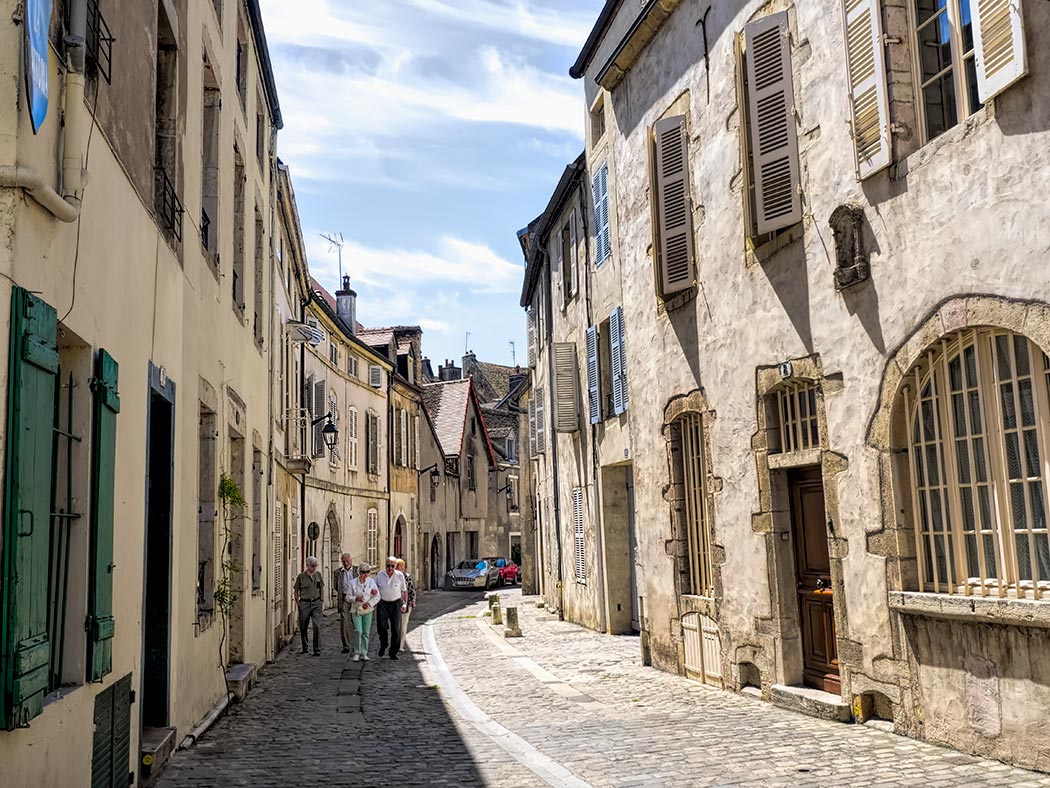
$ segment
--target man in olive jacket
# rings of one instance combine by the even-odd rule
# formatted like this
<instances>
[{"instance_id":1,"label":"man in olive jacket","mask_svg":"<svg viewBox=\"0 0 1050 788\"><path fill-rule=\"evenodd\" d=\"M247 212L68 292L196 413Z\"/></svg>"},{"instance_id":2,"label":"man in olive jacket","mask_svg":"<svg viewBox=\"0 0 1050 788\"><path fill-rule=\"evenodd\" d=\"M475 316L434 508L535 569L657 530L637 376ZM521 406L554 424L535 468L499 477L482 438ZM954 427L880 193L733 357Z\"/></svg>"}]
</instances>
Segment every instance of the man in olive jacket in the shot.
<instances>
[{"instance_id":1,"label":"man in olive jacket","mask_svg":"<svg viewBox=\"0 0 1050 788\"><path fill-rule=\"evenodd\" d=\"M308 627L312 619L313 631L314 655L320 655L320 625L323 613L323 599L322 594L324 586L321 573L317 571L319 562L316 557L310 556L305 560L306 570L297 577L294 587L294 594L299 614L299 625L303 654L308 653Z\"/></svg>"},{"instance_id":2,"label":"man in olive jacket","mask_svg":"<svg viewBox=\"0 0 1050 788\"><path fill-rule=\"evenodd\" d=\"M342 653L350 653L352 644L357 642L354 638L354 629L352 611L353 600L347 597L347 593L351 579L355 576L351 555L345 552L341 557L341 567L337 568L334 574L335 587L338 593L338 609L341 624L340 631L342 646Z\"/></svg>"}]
</instances>

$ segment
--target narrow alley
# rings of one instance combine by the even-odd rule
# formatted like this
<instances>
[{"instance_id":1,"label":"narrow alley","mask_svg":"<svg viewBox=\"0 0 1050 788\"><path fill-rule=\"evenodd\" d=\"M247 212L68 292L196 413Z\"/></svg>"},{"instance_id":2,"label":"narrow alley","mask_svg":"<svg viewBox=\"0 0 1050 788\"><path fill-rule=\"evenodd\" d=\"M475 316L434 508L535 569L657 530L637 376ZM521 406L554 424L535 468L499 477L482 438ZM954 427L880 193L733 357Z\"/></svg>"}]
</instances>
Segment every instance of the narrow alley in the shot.
<instances>
[{"instance_id":1,"label":"narrow alley","mask_svg":"<svg viewBox=\"0 0 1050 788\"><path fill-rule=\"evenodd\" d=\"M574 786L716 786L720 788L878 786L946 786L1035 788L1050 785L1050 777L908 739L863 725L848 725L805 717L746 696L719 691L639 664L637 638L605 636L559 620L536 607L536 599L514 591L503 594L506 606L519 606L524 637L505 640L485 615L487 606L479 593L428 592L414 613L408 653L396 662L374 656L369 663L355 663L338 651L337 618L328 617L322 657L303 656L290 647L260 674L258 687L189 749L178 753L158 784L162 788L203 788L207 786L350 786L379 781L400 786Z\"/></svg>"}]
</instances>

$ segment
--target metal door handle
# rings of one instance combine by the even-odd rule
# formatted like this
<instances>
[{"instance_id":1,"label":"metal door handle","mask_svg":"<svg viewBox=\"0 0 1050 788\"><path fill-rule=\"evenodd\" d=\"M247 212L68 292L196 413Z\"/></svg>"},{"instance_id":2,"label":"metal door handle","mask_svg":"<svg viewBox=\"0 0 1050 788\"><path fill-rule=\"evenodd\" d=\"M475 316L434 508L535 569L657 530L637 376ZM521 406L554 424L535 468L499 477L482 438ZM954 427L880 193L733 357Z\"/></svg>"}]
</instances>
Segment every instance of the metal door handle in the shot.
<instances>
[{"instance_id":1,"label":"metal door handle","mask_svg":"<svg viewBox=\"0 0 1050 788\"><path fill-rule=\"evenodd\" d=\"M22 532L20 527L18 534L19 537L31 537L34 531L34 514L32 510L19 510L19 517L20 525L24 520L26 515L28 515L29 523L29 530L25 532Z\"/></svg>"},{"instance_id":2,"label":"metal door handle","mask_svg":"<svg viewBox=\"0 0 1050 788\"><path fill-rule=\"evenodd\" d=\"M816 580L816 588L818 591L824 589L828 587L828 585L822 577Z\"/></svg>"}]
</instances>

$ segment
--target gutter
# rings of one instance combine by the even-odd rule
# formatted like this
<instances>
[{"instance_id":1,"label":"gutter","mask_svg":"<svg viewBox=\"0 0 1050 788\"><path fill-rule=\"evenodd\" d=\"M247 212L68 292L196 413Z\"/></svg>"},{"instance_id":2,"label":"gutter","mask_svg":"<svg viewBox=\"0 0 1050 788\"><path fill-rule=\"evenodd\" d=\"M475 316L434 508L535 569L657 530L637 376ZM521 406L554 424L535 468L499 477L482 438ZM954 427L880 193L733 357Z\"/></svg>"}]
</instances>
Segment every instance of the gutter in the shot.
<instances>
[{"instance_id":1,"label":"gutter","mask_svg":"<svg viewBox=\"0 0 1050 788\"><path fill-rule=\"evenodd\" d=\"M583 77L596 51L622 3L622 0L606 0L605 4L573 66L569 69L569 74L574 80Z\"/></svg>"}]
</instances>

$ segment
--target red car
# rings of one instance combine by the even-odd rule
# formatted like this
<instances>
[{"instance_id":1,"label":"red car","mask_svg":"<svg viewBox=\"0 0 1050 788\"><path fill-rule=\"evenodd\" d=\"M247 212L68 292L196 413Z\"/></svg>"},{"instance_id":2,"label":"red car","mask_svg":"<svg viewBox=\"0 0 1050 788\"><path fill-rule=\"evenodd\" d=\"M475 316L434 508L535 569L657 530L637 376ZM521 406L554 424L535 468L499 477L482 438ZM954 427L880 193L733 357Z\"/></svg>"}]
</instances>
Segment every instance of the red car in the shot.
<instances>
[{"instance_id":1,"label":"red car","mask_svg":"<svg viewBox=\"0 0 1050 788\"><path fill-rule=\"evenodd\" d=\"M496 567L499 571L499 586L516 585L520 580L520 567L506 558L502 557L487 557L483 559Z\"/></svg>"}]
</instances>

